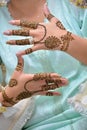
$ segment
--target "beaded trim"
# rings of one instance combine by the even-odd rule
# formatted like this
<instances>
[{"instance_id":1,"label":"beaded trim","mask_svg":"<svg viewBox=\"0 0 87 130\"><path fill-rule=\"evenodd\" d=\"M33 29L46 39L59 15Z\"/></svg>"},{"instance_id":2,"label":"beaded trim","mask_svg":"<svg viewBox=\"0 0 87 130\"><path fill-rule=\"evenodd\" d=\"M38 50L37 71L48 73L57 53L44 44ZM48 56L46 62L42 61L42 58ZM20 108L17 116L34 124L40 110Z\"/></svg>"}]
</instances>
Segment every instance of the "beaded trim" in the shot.
<instances>
[{"instance_id":1,"label":"beaded trim","mask_svg":"<svg viewBox=\"0 0 87 130\"><path fill-rule=\"evenodd\" d=\"M77 6L83 8L87 8L87 0L71 0L69 1L73 3Z\"/></svg>"},{"instance_id":2,"label":"beaded trim","mask_svg":"<svg viewBox=\"0 0 87 130\"><path fill-rule=\"evenodd\" d=\"M7 2L6 0L0 0L0 7L5 6L6 6Z\"/></svg>"}]
</instances>

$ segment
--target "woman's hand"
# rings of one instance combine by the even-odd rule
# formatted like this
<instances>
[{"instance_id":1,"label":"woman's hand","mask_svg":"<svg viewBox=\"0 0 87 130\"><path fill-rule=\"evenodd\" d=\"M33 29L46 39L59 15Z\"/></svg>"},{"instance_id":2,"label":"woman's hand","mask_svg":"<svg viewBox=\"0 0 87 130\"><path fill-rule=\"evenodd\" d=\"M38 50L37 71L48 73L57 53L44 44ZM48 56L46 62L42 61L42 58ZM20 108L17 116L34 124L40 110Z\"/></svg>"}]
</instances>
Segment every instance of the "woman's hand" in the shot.
<instances>
[{"instance_id":1,"label":"woman's hand","mask_svg":"<svg viewBox=\"0 0 87 130\"><path fill-rule=\"evenodd\" d=\"M66 51L68 48L70 41L71 41L75 38L73 38L71 33L66 31L66 30L62 24L57 18L52 15L47 7L47 5L44 5L44 13L46 17L49 21L48 23L39 23L31 22L23 20L14 20L10 21L10 24L20 26L22 27L22 29L16 30L9 30L4 32L5 35L14 35L27 36L31 36L33 37L33 41L31 41L27 38L28 39L17 40L13 40L7 41L7 44L16 45L27 45L31 44L34 46L31 48L29 48L23 51L19 52L20 55L23 55L31 53L38 50L59 50Z\"/></svg>"},{"instance_id":2,"label":"woman's hand","mask_svg":"<svg viewBox=\"0 0 87 130\"><path fill-rule=\"evenodd\" d=\"M32 96L34 95L38 95L53 96L58 96L61 94L58 92L49 91L63 86L64 86L68 84L68 80L62 77L56 73L44 73L30 74L26 74L23 72L24 62L22 57L21 56L17 56L18 60L18 63L16 68L9 82L9 83L1 93L0 91L0 100L2 99L2 101L0 101L4 107L5 106L11 106L15 104L21 100Z\"/></svg>"}]
</instances>

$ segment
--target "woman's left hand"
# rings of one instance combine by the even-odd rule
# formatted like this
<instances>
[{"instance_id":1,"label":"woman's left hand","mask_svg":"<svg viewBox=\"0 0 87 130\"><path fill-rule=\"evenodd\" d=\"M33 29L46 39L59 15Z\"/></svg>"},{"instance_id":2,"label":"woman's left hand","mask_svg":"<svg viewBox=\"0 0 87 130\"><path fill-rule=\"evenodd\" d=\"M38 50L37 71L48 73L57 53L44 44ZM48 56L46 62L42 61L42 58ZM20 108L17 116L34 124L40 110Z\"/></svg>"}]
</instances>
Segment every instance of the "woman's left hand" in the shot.
<instances>
[{"instance_id":1,"label":"woman's left hand","mask_svg":"<svg viewBox=\"0 0 87 130\"><path fill-rule=\"evenodd\" d=\"M34 46L18 53L21 55L23 55L31 53L38 50L59 50L66 51L68 47L71 40L73 40L73 37L72 37L70 32L66 31L66 30L62 24L56 17L51 14L47 6L48 5L44 5L44 13L46 17L49 21L48 23L38 23L32 22L21 20L14 20L10 21L10 24L20 26L24 28L17 30L9 30L4 32L5 35L14 35L27 36L31 36L33 37L33 41L30 41L29 38L20 40L13 40L7 41L7 44L14 45L28 45L32 44Z\"/></svg>"},{"instance_id":2,"label":"woman's left hand","mask_svg":"<svg viewBox=\"0 0 87 130\"><path fill-rule=\"evenodd\" d=\"M49 91L63 86L64 86L68 84L68 80L67 79L62 77L56 73L43 73L31 74L27 74L23 72L24 65L24 61L22 57L22 56L17 55L19 56L17 56L18 60L18 63L15 70L14 71L12 75L8 85L4 88L6 89L1 91L3 92L0 92L0 102L1 102L3 106L11 106L15 104L21 100L27 98L31 97L35 95L53 96L58 96L62 95L57 91L55 92L53 91ZM1 100L2 98L2 102Z\"/></svg>"}]
</instances>

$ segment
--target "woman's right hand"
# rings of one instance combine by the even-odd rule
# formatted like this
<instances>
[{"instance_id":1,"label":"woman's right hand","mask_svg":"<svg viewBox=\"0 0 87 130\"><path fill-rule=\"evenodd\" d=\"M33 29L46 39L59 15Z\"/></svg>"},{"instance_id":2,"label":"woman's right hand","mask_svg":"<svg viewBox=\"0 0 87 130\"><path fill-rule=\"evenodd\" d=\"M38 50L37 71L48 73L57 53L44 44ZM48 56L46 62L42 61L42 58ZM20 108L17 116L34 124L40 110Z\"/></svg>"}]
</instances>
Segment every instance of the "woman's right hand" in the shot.
<instances>
[{"instance_id":1,"label":"woman's right hand","mask_svg":"<svg viewBox=\"0 0 87 130\"><path fill-rule=\"evenodd\" d=\"M33 52L39 50L59 50L66 51L68 49L69 43L73 40L75 39L73 38L71 33L66 30L62 24L56 17L51 14L47 6L48 5L44 5L44 13L46 17L49 21L48 23L38 23L32 22L21 20L14 20L10 21L10 24L20 26L22 27L22 29L16 30L8 30L3 33L6 35L16 35L27 36L31 36L33 37L33 41L31 41L27 38L28 39L17 40L13 40L7 41L7 44L14 45L27 45L31 44L34 46L31 48L29 48L25 50L19 52L18 54L21 55L25 55Z\"/></svg>"}]
</instances>

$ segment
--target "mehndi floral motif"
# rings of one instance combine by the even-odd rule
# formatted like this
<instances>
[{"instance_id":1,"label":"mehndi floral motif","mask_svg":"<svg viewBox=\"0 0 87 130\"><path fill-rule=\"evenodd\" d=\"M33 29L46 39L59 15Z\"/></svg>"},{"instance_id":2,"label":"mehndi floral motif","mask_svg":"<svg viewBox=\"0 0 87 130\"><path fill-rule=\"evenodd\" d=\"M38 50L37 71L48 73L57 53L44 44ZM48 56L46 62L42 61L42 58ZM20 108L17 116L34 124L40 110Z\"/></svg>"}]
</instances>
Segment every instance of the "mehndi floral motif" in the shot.
<instances>
[{"instance_id":1,"label":"mehndi floral motif","mask_svg":"<svg viewBox=\"0 0 87 130\"><path fill-rule=\"evenodd\" d=\"M67 50L69 46L70 41L74 40L73 36L72 38L72 33L68 32L64 35L63 34L60 38L54 37L56 36L51 36L47 37L44 43L47 48L50 49L54 49L61 46L60 50L64 51L68 51Z\"/></svg>"},{"instance_id":2,"label":"mehndi floral motif","mask_svg":"<svg viewBox=\"0 0 87 130\"><path fill-rule=\"evenodd\" d=\"M56 48L61 44L61 40L54 36L50 36L46 38L45 42L45 46L50 49L52 49Z\"/></svg>"}]
</instances>

